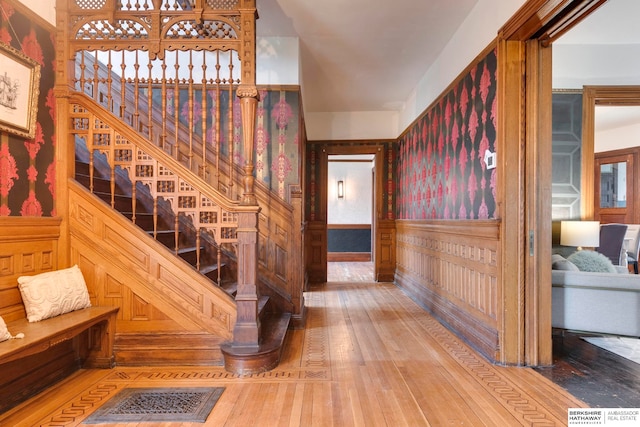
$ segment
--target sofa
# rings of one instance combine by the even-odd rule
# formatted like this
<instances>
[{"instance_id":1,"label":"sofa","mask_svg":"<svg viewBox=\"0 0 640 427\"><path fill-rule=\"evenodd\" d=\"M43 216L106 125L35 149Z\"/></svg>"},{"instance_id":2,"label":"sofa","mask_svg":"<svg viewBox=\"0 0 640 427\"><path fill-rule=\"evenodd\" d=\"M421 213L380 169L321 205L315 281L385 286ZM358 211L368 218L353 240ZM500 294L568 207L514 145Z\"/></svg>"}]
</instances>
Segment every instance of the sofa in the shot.
<instances>
[{"instance_id":1,"label":"sofa","mask_svg":"<svg viewBox=\"0 0 640 427\"><path fill-rule=\"evenodd\" d=\"M629 273L626 267L607 265L608 260L595 267L591 264L580 263L578 257L597 257L593 253L589 254L572 255L564 259L560 254L553 255L551 275L552 293L551 301L552 307L552 327L557 328L616 335L640 336L640 275Z\"/></svg>"},{"instance_id":2,"label":"sofa","mask_svg":"<svg viewBox=\"0 0 640 427\"><path fill-rule=\"evenodd\" d=\"M579 271L573 268L556 269L556 262L552 271L552 327L557 328L608 334L640 337L640 275L629 274L626 267L614 268L614 272Z\"/></svg>"}]
</instances>

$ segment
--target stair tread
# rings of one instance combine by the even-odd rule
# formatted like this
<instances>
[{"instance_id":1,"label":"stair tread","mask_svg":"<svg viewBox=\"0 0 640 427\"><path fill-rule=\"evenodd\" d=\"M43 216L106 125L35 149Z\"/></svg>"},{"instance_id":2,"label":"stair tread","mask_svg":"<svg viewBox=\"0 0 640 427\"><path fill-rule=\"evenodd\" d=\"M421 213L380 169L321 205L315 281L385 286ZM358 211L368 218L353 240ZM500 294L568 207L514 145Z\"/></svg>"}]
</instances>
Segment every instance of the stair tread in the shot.
<instances>
[{"instance_id":1,"label":"stair tread","mask_svg":"<svg viewBox=\"0 0 640 427\"><path fill-rule=\"evenodd\" d=\"M220 268L224 267L224 263L220 265L216 264L215 264L204 266L200 268L200 272L203 274L206 274L211 272L216 271Z\"/></svg>"}]
</instances>

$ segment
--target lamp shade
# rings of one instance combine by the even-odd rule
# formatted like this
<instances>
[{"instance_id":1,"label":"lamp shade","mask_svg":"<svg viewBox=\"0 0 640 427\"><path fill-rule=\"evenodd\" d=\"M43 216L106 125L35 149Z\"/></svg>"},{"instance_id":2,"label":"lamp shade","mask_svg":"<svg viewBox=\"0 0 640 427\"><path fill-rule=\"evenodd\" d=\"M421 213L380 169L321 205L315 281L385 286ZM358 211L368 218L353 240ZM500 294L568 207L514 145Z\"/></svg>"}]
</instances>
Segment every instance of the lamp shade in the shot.
<instances>
[{"instance_id":1,"label":"lamp shade","mask_svg":"<svg viewBox=\"0 0 640 427\"><path fill-rule=\"evenodd\" d=\"M564 246L583 247L599 247L600 243L599 239L600 233L600 221L561 221L561 231L560 244Z\"/></svg>"}]
</instances>

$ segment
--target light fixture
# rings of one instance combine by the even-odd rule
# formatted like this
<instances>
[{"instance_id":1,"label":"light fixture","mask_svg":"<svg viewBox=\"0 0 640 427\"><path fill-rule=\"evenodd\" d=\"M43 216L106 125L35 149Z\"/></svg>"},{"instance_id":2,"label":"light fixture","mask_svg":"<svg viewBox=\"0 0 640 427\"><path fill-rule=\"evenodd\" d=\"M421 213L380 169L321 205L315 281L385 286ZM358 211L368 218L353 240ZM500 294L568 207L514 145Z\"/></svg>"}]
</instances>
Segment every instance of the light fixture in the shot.
<instances>
[{"instance_id":1,"label":"light fixture","mask_svg":"<svg viewBox=\"0 0 640 427\"><path fill-rule=\"evenodd\" d=\"M577 247L579 251L584 247L599 247L600 243L600 221L561 221L561 233L560 244L564 246L570 246Z\"/></svg>"},{"instance_id":2,"label":"light fixture","mask_svg":"<svg viewBox=\"0 0 640 427\"><path fill-rule=\"evenodd\" d=\"M344 182L343 180L339 180L338 182L337 180L337 194L340 199L344 198Z\"/></svg>"}]
</instances>

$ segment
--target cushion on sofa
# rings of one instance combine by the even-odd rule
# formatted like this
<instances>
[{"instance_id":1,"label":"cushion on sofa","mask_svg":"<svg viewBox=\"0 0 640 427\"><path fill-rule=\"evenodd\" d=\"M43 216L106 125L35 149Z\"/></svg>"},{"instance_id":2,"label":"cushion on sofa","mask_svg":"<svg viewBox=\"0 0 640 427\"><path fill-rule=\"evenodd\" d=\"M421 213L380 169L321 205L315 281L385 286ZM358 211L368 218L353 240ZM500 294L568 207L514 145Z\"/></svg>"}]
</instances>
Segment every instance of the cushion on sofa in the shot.
<instances>
[{"instance_id":1,"label":"cushion on sofa","mask_svg":"<svg viewBox=\"0 0 640 427\"><path fill-rule=\"evenodd\" d=\"M574 264L580 271L587 272L593 272L616 273L617 271L610 259L606 256L594 251L588 250L582 250L574 253L567 258L567 260Z\"/></svg>"},{"instance_id":2,"label":"cushion on sofa","mask_svg":"<svg viewBox=\"0 0 640 427\"><path fill-rule=\"evenodd\" d=\"M579 269L576 265L569 261L560 254L553 254L552 257L552 269L554 270L577 271L579 271Z\"/></svg>"},{"instance_id":3,"label":"cushion on sofa","mask_svg":"<svg viewBox=\"0 0 640 427\"><path fill-rule=\"evenodd\" d=\"M33 276L22 276L18 278L19 287L29 322L34 322L91 306L90 300L86 284L79 266L75 265L70 268L38 274Z\"/></svg>"}]
</instances>

